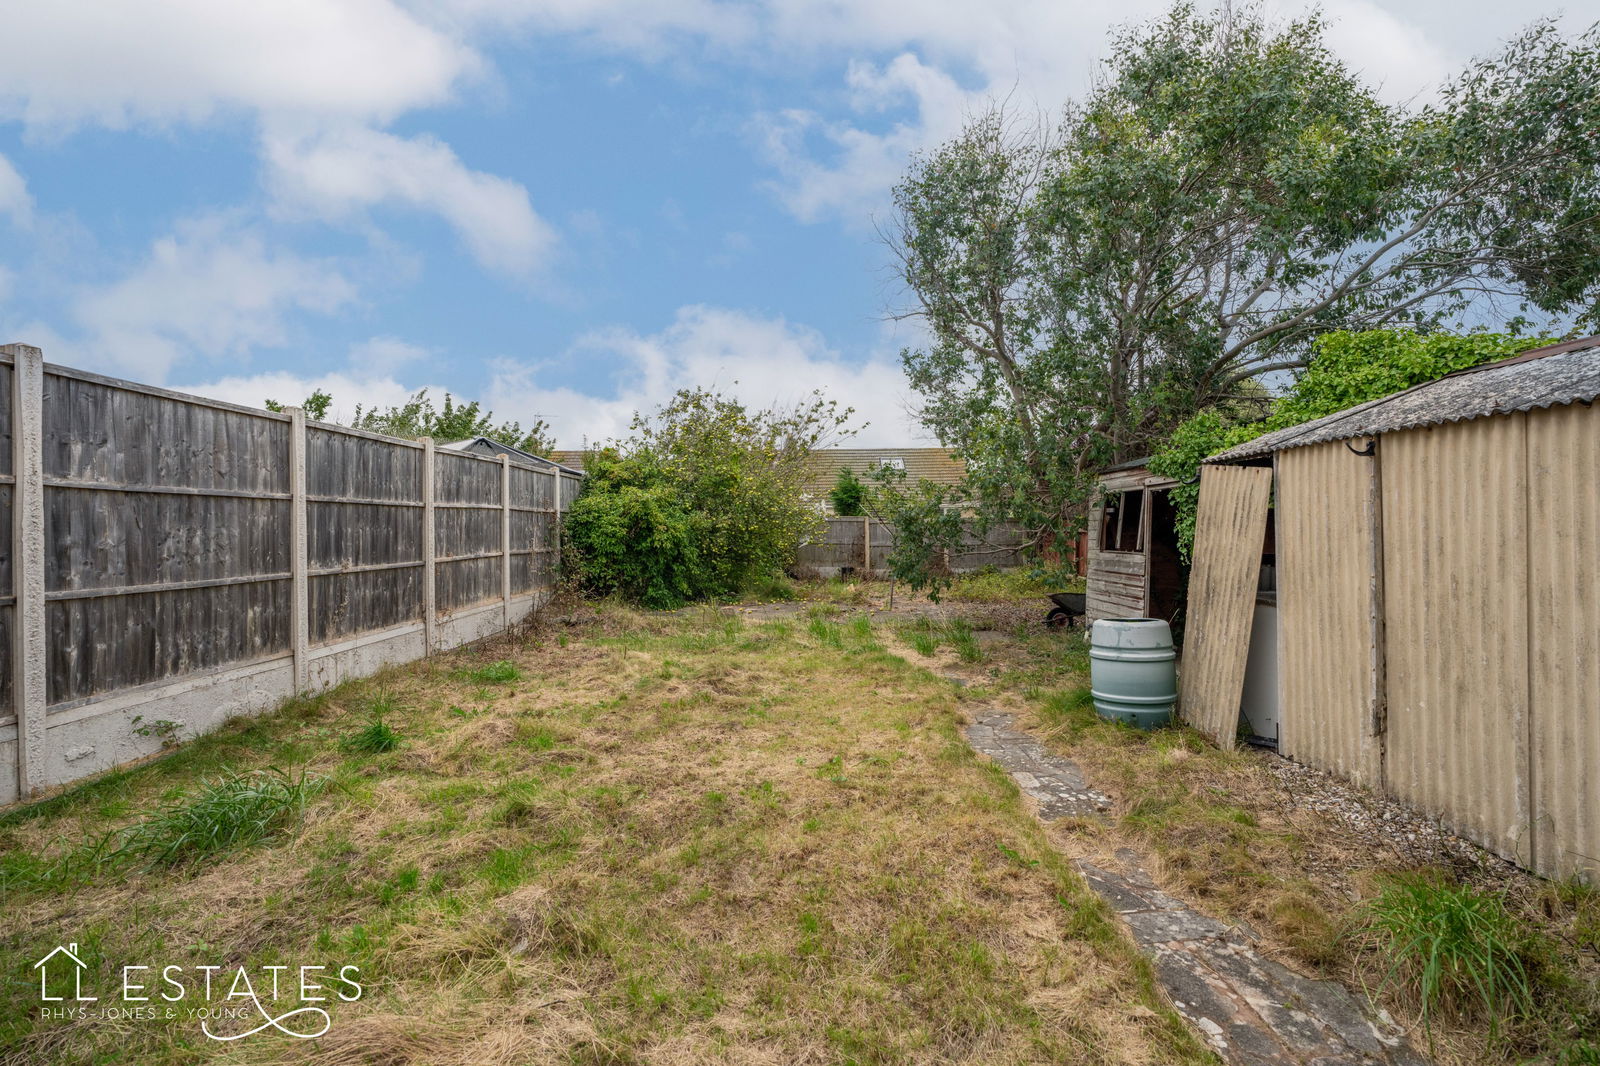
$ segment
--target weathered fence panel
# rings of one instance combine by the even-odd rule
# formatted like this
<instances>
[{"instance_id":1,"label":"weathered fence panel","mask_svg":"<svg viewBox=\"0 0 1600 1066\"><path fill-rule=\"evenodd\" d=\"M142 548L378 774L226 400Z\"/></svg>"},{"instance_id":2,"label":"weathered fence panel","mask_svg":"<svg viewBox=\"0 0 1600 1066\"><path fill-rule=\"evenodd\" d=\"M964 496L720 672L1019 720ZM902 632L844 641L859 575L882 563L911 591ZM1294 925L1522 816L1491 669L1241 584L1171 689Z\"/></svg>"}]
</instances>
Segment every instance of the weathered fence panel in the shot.
<instances>
[{"instance_id":1,"label":"weathered fence panel","mask_svg":"<svg viewBox=\"0 0 1600 1066\"><path fill-rule=\"evenodd\" d=\"M579 481L550 468L525 466L302 419L298 412L264 412L42 363L39 350L15 344L0 348L0 524L11 543L0 555L0 803L7 803L159 750L166 738L204 732L232 715L263 709L304 688L330 684L492 633L524 616L549 596L559 555L559 512L575 498Z\"/></svg>"},{"instance_id":2,"label":"weathered fence panel","mask_svg":"<svg viewBox=\"0 0 1600 1066\"><path fill-rule=\"evenodd\" d=\"M42 377L47 704L54 706L133 686L273 655L287 648L288 547L280 532L289 512L285 464L289 428L282 417L182 399L163 393L52 366Z\"/></svg>"},{"instance_id":3,"label":"weathered fence panel","mask_svg":"<svg viewBox=\"0 0 1600 1066\"><path fill-rule=\"evenodd\" d=\"M875 519L833 516L824 519L820 533L798 546L796 568L829 577L844 572L884 572L893 553L896 539L893 527ZM994 527L981 537L970 523L963 530L962 551L949 558L950 570L959 573L973 571L988 566L1007 568L1023 565L1022 548L1027 540L1021 530L1010 526Z\"/></svg>"}]
</instances>

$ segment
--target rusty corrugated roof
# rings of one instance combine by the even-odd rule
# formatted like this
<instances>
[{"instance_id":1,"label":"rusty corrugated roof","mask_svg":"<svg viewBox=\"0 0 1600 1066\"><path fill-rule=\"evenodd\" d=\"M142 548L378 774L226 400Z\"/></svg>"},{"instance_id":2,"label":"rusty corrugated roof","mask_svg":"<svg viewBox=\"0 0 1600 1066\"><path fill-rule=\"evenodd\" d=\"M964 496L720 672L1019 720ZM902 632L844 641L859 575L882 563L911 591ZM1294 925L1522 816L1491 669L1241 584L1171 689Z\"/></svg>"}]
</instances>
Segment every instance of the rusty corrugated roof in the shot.
<instances>
[{"instance_id":1,"label":"rusty corrugated roof","mask_svg":"<svg viewBox=\"0 0 1600 1066\"><path fill-rule=\"evenodd\" d=\"M1526 352L1520 355L1456 372L1445 377L1302 424L1272 432L1206 458L1207 463L1237 462L1262 457L1291 448L1574 403L1591 403L1600 396L1600 337L1588 337Z\"/></svg>"}]
</instances>

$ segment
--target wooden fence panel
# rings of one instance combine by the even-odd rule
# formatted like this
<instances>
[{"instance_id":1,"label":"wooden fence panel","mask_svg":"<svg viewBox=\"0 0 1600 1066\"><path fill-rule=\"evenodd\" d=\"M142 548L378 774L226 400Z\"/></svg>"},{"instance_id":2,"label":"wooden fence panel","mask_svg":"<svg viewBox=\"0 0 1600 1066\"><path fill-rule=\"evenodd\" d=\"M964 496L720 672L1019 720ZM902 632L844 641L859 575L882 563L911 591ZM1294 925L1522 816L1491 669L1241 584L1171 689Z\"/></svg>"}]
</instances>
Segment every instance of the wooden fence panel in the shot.
<instances>
[{"instance_id":1,"label":"wooden fence panel","mask_svg":"<svg viewBox=\"0 0 1600 1066\"><path fill-rule=\"evenodd\" d=\"M867 520L858 516L824 518L820 531L797 548L796 566L803 569L829 570L849 568L860 571L866 568L880 573L886 570L897 541L893 527L873 519L870 525L870 567L867 566ZM1025 539L1021 531L1009 526L996 527L982 538L970 526L963 530L962 544L965 550L950 557L950 567L958 572L980 569L985 566L1004 568L1020 565L1023 561L1020 546Z\"/></svg>"},{"instance_id":2,"label":"wooden fence panel","mask_svg":"<svg viewBox=\"0 0 1600 1066\"><path fill-rule=\"evenodd\" d=\"M281 653L288 641L287 422L279 417L184 398L50 367L43 388L47 694L51 706L81 700L97 694Z\"/></svg>"},{"instance_id":3,"label":"wooden fence panel","mask_svg":"<svg viewBox=\"0 0 1600 1066\"><path fill-rule=\"evenodd\" d=\"M12 424L14 369L8 361L0 364L0 547L0 602L0 726L15 722L13 671L13 629L15 589L11 541L14 517L14 482Z\"/></svg>"},{"instance_id":4,"label":"wooden fence panel","mask_svg":"<svg viewBox=\"0 0 1600 1066\"><path fill-rule=\"evenodd\" d=\"M543 468L436 450L429 445L195 397L43 363L38 349L18 344L0 349L0 523L12 537L0 557L0 758L15 765L15 775L0 772L0 804L157 751L161 737L134 728L141 717L199 732L298 692L483 636L515 621L553 580L560 510L575 498L581 481Z\"/></svg>"},{"instance_id":5,"label":"wooden fence panel","mask_svg":"<svg viewBox=\"0 0 1600 1066\"><path fill-rule=\"evenodd\" d=\"M309 641L315 646L418 620L422 612L422 449L408 442L399 442L328 426L307 426L307 515L309 583Z\"/></svg>"}]
</instances>

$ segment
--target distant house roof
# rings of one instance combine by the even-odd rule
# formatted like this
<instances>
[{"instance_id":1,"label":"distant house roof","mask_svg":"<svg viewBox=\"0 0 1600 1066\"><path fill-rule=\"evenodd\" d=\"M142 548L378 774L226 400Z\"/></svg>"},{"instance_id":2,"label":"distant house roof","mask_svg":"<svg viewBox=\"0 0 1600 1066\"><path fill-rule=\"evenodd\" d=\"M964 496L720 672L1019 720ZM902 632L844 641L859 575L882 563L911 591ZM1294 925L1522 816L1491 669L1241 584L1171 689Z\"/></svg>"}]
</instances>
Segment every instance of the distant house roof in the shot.
<instances>
[{"instance_id":1,"label":"distant house roof","mask_svg":"<svg viewBox=\"0 0 1600 1066\"><path fill-rule=\"evenodd\" d=\"M584 460L585 452L581 450L558 450L550 451L549 457L552 461L570 470L582 472L584 468Z\"/></svg>"},{"instance_id":2,"label":"distant house roof","mask_svg":"<svg viewBox=\"0 0 1600 1066\"><path fill-rule=\"evenodd\" d=\"M1600 396L1600 335L1531 350L1520 355L1470 368L1309 422L1269 433L1206 458L1207 463L1237 462L1266 456L1275 452L1310 445L1575 403L1591 403Z\"/></svg>"},{"instance_id":3,"label":"distant house roof","mask_svg":"<svg viewBox=\"0 0 1600 1066\"><path fill-rule=\"evenodd\" d=\"M906 471L908 481L926 480L942 485L954 485L962 481L966 473L965 463L945 448L875 448L869 449L831 448L813 451L809 458L809 470L804 488L811 496L825 496L835 485L840 471L847 468L864 479L882 464L899 465Z\"/></svg>"},{"instance_id":4,"label":"distant house roof","mask_svg":"<svg viewBox=\"0 0 1600 1066\"><path fill-rule=\"evenodd\" d=\"M544 458L483 436L479 436L438 445L441 450L472 452L488 455L506 454L513 459L541 466L554 466L571 473L581 473L581 466L573 467L565 464L558 459ZM565 453L553 452L553 456Z\"/></svg>"}]
</instances>

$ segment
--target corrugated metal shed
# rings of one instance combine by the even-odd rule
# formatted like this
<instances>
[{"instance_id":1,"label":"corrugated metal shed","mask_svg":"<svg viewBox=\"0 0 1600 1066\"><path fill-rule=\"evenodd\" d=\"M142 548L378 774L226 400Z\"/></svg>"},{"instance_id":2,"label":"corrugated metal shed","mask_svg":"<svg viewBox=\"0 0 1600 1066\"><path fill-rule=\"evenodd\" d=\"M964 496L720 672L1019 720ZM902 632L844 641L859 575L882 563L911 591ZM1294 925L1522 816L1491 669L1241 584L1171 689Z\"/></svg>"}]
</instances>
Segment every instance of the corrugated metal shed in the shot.
<instances>
[{"instance_id":1,"label":"corrugated metal shed","mask_svg":"<svg viewBox=\"0 0 1600 1066\"><path fill-rule=\"evenodd\" d=\"M1239 462L1298 447L1575 403L1589 403L1600 397L1600 337L1588 337L1526 352L1518 356L1472 368L1310 422L1269 433L1207 458L1208 463Z\"/></svg>"}]
</instances>

